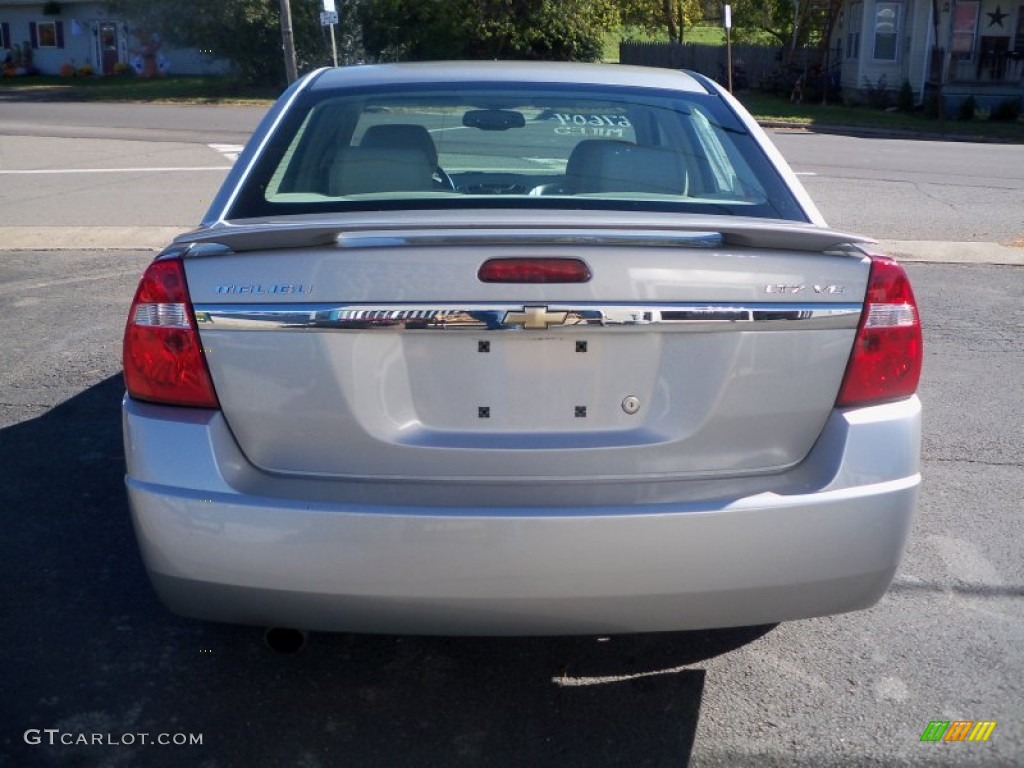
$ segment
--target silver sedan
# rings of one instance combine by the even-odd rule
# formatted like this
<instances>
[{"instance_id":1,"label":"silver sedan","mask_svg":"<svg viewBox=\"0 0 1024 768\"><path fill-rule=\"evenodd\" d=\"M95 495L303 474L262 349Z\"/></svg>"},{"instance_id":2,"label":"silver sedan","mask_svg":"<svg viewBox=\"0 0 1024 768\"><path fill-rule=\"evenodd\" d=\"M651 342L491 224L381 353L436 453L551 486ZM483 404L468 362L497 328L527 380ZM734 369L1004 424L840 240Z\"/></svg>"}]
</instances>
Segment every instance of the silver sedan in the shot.
<instances>
[{"instance_id":1,"label":"silver sedan","mask_svg":"<svg viewBox=\"0 0 1024 768\"><path fill-rule=\"evenodd\" d=\"M288 89L255 132L200 226L176 239L146 270L131 308L124 338L126 481L137 539L154 587L171 611L211 620L301 629L440 634L577 634L689 629L769 623L867 608L887 590L905 546L919 484L921 332L915 298L901 266L871 251L868 238L831 230L768 138L733 98L701 75L657 69L543 63L464 62L354 67L313 72Z\"/></svg>"}]
</instances>

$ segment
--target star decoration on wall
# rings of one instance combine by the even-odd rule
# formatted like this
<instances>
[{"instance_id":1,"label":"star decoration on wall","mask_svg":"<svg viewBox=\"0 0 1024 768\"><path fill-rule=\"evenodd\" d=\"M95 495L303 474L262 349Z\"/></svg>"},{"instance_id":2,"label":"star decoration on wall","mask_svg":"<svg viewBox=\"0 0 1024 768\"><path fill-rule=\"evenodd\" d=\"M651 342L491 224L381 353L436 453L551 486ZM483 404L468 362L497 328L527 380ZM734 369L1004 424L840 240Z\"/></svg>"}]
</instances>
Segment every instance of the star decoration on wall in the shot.
<instances>
[{"instance_id":1,"label":"star decoration on wall","mask_svg":"<svg viewBox=\"0 0 1024 768\"><path fill-rule=\"evenodd\" d=\"M998 4L995 10L996 11L987 13L990 19L989 27L998 26L1003 28L1003 21L1009 14L1002 12L1001 8Z\"/></svg>"}]
</instances>

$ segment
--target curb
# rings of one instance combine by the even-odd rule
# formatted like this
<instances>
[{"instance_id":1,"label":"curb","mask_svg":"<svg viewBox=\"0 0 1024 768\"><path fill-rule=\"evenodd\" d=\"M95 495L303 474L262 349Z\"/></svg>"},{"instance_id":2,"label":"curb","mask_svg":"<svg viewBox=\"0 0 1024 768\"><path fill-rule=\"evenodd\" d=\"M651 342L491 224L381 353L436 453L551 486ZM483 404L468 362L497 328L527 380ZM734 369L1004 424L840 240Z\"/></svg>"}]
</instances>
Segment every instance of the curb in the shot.
<instances>
[{"instance_id":1,"label":"curb","mask_svg":"<svg viewBox=\"0 0 1024 768\"><path fill-rule=\"evenodd\" d=\"M824 125L812 123L797 123L778 120L757 120L758 125L767 130L781 130L842 135L865 138L886 138L925 141L938 141L968 143L1019 144L1024 143L1024 135L1019 138L991 136L972 134L930 132L898 129L846 126L838 125Z\"/></svg>"},{"instance_id":2,"label":"curb","mask_svg":"<svg viewBox=\"0 0 1024 768\"><path fill-rule=\"evenodd\" d=\"M100 226L0 226L0 251L90 250L160 250L170 243L174 237L191 228L187 225L175 226L136 226L132 227Z\"/></svg>"},{"instance_id":3,"label":"curb","mask_svg":"<svg viewBox=\"0 0 1024 768\"><path fill-rule=\"evenodd\" d=\"M954 264L966 265L971 264L979 264L1005 266L1024 266L1024 247L1017 247L990 242L922 241L880 241L872 247L889 254L899 261L908 262Z\"/></svg>"}]
</instances>

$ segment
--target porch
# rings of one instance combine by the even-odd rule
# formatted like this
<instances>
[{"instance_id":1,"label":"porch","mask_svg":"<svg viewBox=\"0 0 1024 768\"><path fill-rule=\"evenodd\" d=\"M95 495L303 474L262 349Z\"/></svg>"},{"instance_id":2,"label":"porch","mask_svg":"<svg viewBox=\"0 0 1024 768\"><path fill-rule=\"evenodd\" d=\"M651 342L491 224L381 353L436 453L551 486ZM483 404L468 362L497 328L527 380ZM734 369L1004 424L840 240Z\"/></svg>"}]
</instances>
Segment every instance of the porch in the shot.
<instances>
[{"instance_id":1,"label":"porch","mask_svg":"<svg viewBox=\"0 0 1024 768\"><path fill-rule=\"evenodd\" d=\"M1008 49L1009 38L982 36L976 49L970 52L948 52L942 48L933 48L930 53L929 77L925 89L935 92L941 82L945 104L955 106L971 95L980 108L990 109L1007 100L1017 100L1018 106L1024 113L1024 51Z\"/></svg>"}]
</instances>

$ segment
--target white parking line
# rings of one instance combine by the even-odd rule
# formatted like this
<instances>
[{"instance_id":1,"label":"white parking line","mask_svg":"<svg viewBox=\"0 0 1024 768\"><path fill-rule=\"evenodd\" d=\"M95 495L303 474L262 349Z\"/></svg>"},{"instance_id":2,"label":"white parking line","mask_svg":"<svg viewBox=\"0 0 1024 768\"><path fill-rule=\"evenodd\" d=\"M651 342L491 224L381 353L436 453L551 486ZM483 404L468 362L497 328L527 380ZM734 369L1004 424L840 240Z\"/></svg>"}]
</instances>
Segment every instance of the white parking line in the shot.
<instances>
[{"instance_id":1,"label":"white parking line","mask_svg":"<svg viewBox=\"0 0 1024 768\"><path fill-rule=\"evenodd\" d=\"M565 675L551 678L552 683L560 687L580 687L623 682L648 677L679 674L689 669L691 665L681 665L674 667L658 670L645 671L631 674L600 676L592 676L572 677Z\"/></svg>"},{"instance_id":2,"label":"white parking line","mask_svg":"<svg viewBox=\"0 0 1024 768\"><path fill-rule=\"evenodd\" d=\"M552 168L560 170L564 168L567 160L555 158L538 158L528 157L522 160L529 162L548 168Z\"/></svg>"},{"instance_id":3,"label":"white parking line","mask_svg":"<svg viewBox=\"0 0 1024 768\"><path fill-rule=\"evenodd\" d=\"M168 172L217 171L225 171L230 170L230 166L194 166L192 167L146 167L124 168L100 168L78 169L41 169L19 170L0 170L0 175L50 175L88 173L119 173Z\"/></svg>"},{"instance_id":4,"label":"white parking line","mask_svg":"<svg viewBox=\"0 0 1024 768\"><path fill-rule=\"evenodd\" d=\"M223 155L227 159L233 163L237 160L238 156L244 147L240 144L226 144L215 143L206 145Z\"/></svg>"},{"instance_id":5,"label":"white parking line","mask_svg":"<svg viewBox=\"0 0 1024 768\"><path fill-rule=\"evenodd\" d=\"M818 174L814 172L795 172L796 177L797 176L817 176Z\"/></svg>"}]
</instances>

